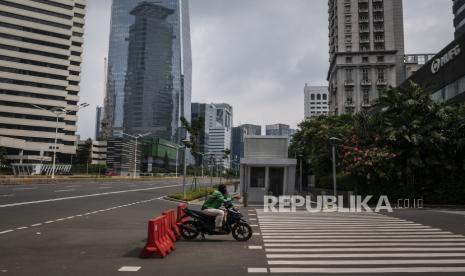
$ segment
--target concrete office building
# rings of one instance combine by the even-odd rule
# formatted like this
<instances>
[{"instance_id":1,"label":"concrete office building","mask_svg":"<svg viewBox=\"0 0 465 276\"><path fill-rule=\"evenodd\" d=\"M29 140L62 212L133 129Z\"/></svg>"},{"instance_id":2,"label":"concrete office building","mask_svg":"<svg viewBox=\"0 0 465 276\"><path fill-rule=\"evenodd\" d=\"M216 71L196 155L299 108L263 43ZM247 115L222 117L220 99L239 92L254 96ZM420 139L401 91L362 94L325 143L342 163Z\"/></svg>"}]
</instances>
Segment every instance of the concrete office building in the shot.
<instances>
[{"instance_id":1,"label":"concrete office building","mask_svg":"<svg viewBox=\"0 0 465 276\"><path fill-rule=\"evenodd\" d=\"M454 17L455 37L456 39L460 37L461 35L465 34L465 0L453 0L453 9Z\"/></svg>"},{"instance_id":2,"label":"concrete office building","mask_svg":"<svg viewBox=\"0 0 465 276\"><path fill-rule=\"evenodd\" d=\"M257 125L249 124L243 124L237 127L233 127L232 132L231 153L231 157L233 162L237 161L244 157L244 146L245 136L248 135L261 135L261 126Z\"/></svg>"},{"instance_id":3,"label":"concrete office building","mask_svg":"<svg viewBox=\"0 0 465 276\"><path fill-rule=\"evenodd\" d=\"M113 1L112 8L107 77L107 85L105 101L105 121L107 125L109 136L121 135L121 130L131 135L150 132L153 138L160 138L179 143L184 135L180 131L180 118L184 117L189 120L191 115L191 57L188 0L120 0Z\"/></svg>"},{"instance_id":4,"label":"concrete office building","mask_svg":"<svg viewBox=\"0 0 465 276\"><path fill-rule=\"evenodd\" d=\"M414 74L424 65L431 59L436 55L434 54L431 53L427 54L413 54L405 55L404 60L405 67L406 79L410 77Z\"/></svg>"},{"instance_id":5,"label":"concrete office building","mask_svg":"<svg viewBox=\"0 0 465 276\"><path fill-rule=\"evenodd\" d=\"M122 176L134 176L134 167L136 172L135 174L139 175L142 162L142 142L138 140L137 149L135 147L135 143L134 139L129 139L125 137L114 137L107 140L107 166L110 171Z\"/></svg>"},{"instance_id":6,"label":"concrete office building","mask_svg":"<svg viewBox=\"0 0 465 276\"><path fill-rule=\"evenodd\" d=\"M305 119L310 119L315 118L321 116L325 116L329 114L329 94L327 86L309 86L305 83L304 92L304 109Z\"/></svg>"},{"instance_id":7,"label":"concrete office building","mask_svg":"<svg viewBox=\"0 0 465 276\"><path fill-rule=\"evenodd\" d=\"M5 0L0 2L0 136L0 147L7 148L7 159L14 163L32 163L51 162L54 149L55 132L58 125L57 154L58 162L69 162L77 147L76 127L79 96L79 90L83 45L84 23L86 1L80 0L30 1L26 0ZM57 116L49 110L60 110L57 123Z\"/></svg>"},{"instance_id":8,"label":"concrete office building","mask_svg":"<svg viewBox=\"0 0 465 276\"><path fill-rule=\"evenodd\" d=\"M92 142L91 155L91 160L92 160L91 164L96 165L106 165L107 153L107 141L94 141Z\"/></svg>"},{"instance_id":9,"label":"concrete office building","mask_svg":"<svg viewBox=\"0 0 465 276\"><path fill-rule=\"evenodd\" d=\"M330 65L327 77L329 83L330 101L330 112L334 114L353 113L369 108L381 91L390 85L397 86L405 80L404 63L404 41L402 0L329 0L329 45Z\"/></svg>"},{"instance_id":10,"label":"concrete office building","mask_svg":"<svg viewBox=\"0 0 465 276\"><path fill-rule=\"evenodd\" d=\"M266 130L266 136L284 136L289 137L290 133L290 126L285 124L274 124L270 125L267 125L265 126Z\"/></svg>"}]
</instances>

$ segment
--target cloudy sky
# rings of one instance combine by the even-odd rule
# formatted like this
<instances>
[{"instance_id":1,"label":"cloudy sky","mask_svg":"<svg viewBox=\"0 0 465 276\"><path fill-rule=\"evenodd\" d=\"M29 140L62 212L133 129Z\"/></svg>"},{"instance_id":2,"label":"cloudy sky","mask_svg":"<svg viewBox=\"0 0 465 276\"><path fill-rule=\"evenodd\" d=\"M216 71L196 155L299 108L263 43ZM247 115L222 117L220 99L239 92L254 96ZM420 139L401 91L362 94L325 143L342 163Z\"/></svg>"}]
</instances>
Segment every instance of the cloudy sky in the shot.
<instances>
[{"instance_id":1,"label":"cloudy sky","mask_svg":"<svg viewBox=\"0 0 465 276\"><path fill-rule=\"evenodd\" d=\"M310 85L326 85L326 76L328 65L327 11L327 0L190 0L191 33L193 62L193 102L227 102L234 107L234 124L251 123L263 125L273 123L286 123L294 127L303 119L303 88L306 82ZM78 131L82 138L93 137L95 125L95 106L103 104L104 90L104 58L107 56L111 7L111 0L88 0L81 89L81 101L91 103L90 107L80 112L79 116ZM453 31L452 0L404 0L405 53L434 53L441 49L453 39Z\"/></svg>"}]
</instances>

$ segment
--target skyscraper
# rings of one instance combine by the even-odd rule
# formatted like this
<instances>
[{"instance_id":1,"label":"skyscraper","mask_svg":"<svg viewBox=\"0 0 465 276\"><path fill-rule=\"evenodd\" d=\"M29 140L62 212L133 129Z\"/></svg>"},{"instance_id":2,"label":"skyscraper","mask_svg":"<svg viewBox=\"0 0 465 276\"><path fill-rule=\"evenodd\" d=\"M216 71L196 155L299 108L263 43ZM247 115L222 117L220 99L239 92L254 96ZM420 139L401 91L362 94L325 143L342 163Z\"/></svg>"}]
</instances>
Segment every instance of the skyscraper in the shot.
<instances>
[{"instance_id":1,"label":"skyscraper","mask_svg":"<svg viewBox=\"0 0 465 276\"><path fill-rule=\"evenodd\" d=\"M237 127L233 127L232 131L231 154L231 159L237 162L239 159L244 157L244 146L245 136L248 135L261 135L261 126L259 125L248 124L244 124Z\"/></svg>"},{"instance_id":2,"label":"skyscraper","mask_svg":"<svg viewBox=\"0 0 465 276\"><path fill-rule=\"evenodd\" d=\"M101 132L102 126L101 128L102 118L102 108L101 106L97 106L96 109L96 114L95 131L95 140L99 140L101 137Z\"/></svg>"},{"instance_id":3,"label":"skyscraper","mask_svg":"<svg viewBox=\"0 0 465 276\"><path fill-rule=\"evenodd\" d=\"M290 134L290 126L286 124L274 124L272 125L266 125L266 136L289 136Z\"/></svg>"},{"instance_id":4,"label":"skyscraper","mask_svg":"<svg viewBox=\"0 0 465 276\"><path fill-rule=\"evenodd\" d=\"M330 102L330 112L337 114L357 112L370 107L373 100L377 98L380 92L390 85L394 87L402 83L405 78L405 70L403 62L404 56L404 41L402 0L329 0L329 45L330 65L327 78L329 82Z\"/></svg>"},{"instance_id":5,"label":"skyscraper","mask_svg":"<svg viewBox=\"0 0 465 276\"><path fill-rule=\"evenodd\" d=\"M85 8L86 0L49 1L5 0L0 2L0 37L0 147L7 147L7 157L11 162L24 163L35 163L50 162L55 148L61 160L68 161L68 157L75 154L77 143L76 131L81 65L82 60ZM56 136L57 146L53 147Z\"/></svg>"},{"instance_id":6,"label":"skyscraper","mask_svg":"<svg viewBox=\"0 0 465 276\"><path fill-rule=\"evenodd\" d=\"M456 40L459 36L465 34L465 1L463 0L453 0L453 8L454 18L455 36Z\"/></svg>"},{"instance_id":7,"label":"skyscraper","mask_svg":"<svg viewBox=\"0 0 465 276\"><path fill-rule=\"evenodd\" d=\"M180 141L179 130L181 115L190 121L191 95L191 57L188 0L113 0L108 61L107 92L105 103L105 121L108 125L110 136L118 136L121 131L131 134L151 132L152 136L176 142Z\"/></svg>"}]
</instances>

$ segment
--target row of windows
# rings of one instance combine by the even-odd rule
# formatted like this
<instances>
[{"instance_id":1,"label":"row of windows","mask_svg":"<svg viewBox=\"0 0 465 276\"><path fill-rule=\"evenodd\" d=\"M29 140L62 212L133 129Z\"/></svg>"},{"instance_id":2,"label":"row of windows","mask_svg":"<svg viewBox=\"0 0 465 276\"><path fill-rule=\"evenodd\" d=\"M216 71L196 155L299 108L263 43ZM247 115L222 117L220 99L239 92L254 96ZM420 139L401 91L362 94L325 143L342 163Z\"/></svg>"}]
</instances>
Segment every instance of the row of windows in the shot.
<instances>
[{"instance_id":1,"label":"row of windows","mask_svg":"<svg viewBox=\"0 0 465 276\"><path fill-rule=\"evenodd\" d=\"M65 98L63 97L51 95L40 94L27 92L17 91L8 90L4 89L0 89L0 94L7 95L19 96L26 97L42 99L51 100L61 101L65 101Z\"/></svg>"},{"instance_id":2,"label":"row of windows","mask_svg":"<svg viewBox=\"0 0 465 276\"><path fill-rule=\"evenodd\" d=\"M20 114L14 113L0 112L0 117L14 118L21 119L36 120L43 121L56 122L56 117L37 116L35 115ZM63 122L63 118L59 118L59 122Z\"/></svg>"},{"instance_id":3,"label":"row of windows","mask_svg":"<svg viewBox=\"0 0 465 276\"><path fill-rule=\"evenodd\" d=\"M44 67L62 70L68 70L68 66L55 64L26 59L19 58L8 56L6 56L0 55L0 60L8 61L13 62L24 64L28 64L31 65Z\"/></svg>"},{"instance_id":4,"label":"row of windows","mask_svg":"<svg viewBox=\"0 0 465 276\"><path fill-rule=\"evenodd\" d=\"M5 38L18 41L30 43L45 46L57 48L67 50L69 49L69 45L64 45L50 42L41 40L34 39L23 37L7 34L0 33L0 38Z\"/></svg>"},{"instance_id":5,"label":"row of windows","mask_svg":"<svg viewBox=\"0 0 465 276\"><path fill-rule=\"evenodd\" d=\"M367 56L363 56L362 59L362 63L369 63L369 57ZM353 62L353 57L346 57L345 62L350 64L351 63ZM383 62L385 61L384 56L377 56L377 62Z\"/></svg>"},{"instance_id":6,"label":"row of windows","mask_svg":"<svg viewBox=\"0 0 465 276\"><path fill-rule=\"evenodd\" d=\"M362 68L361 70L362 76L362 81L369 81L370 79L370 69L366 68ZM378 80L383 81L385 80L385 68L377 68L377 78ZM349 82L353 82L353 69L345 69L345 73L346 81Z\"/></svg>"},{"instance_id":7,"label":"row of windows","mask_svg":"<svg viewBox=\"0 0 465 276\"><path fill-rule=\"evenodd\" d=\"M13 7L18 9L25 10L29 11L43 14L60 18L69 20L72 19L72 16L64 14L54 12L47 10L41 9L34 7L29 6L16 3L9 2L2 0L0 0L0 5L3 5Z\"/></svg>"},{"instance_id":8,"label":"row of windows","mask_svg":"<svg viewBox=\"0 0 465 276\"><path fill-rule=\"evenodd\" d=\"M58 75L33 71L26 70L13 68L6 67L0 66L0 71L2 72L6 72L24 75L29 76L39 77L51 79L61 80L65 81L67 80L67 76Z\"/></svg>"},{"instance_id":9,"label":"row of windows","mask_svg":"<svg viewBox=\"0 0 465 276\"><path fill-rule=\"evenodd\" d=\"M38 29L21 26L4 22L0 22L0 26L22 31L49 36L58 38L63 39L70 39L70 37L69 35L65 35L53 32L46 31Z\"/></svg>"},{"instance_id":10,"label":"row of windows","mask_svg":"<svg viewBox=\"0 0 465 276\"><path fill-rule=\"evenodd\" d=\"M46 20L40 19L35 18L22 15L15 14L7 12L1 11L0 10L0 15L7 17L18 19L35 23L43 24L46 25L63 29L70 30L72 26L68 25L62 24L59 23Z\"/></svg>"},{"instance_id":11,"label":"row of windows","mask_svg":"<svg viewBox=\"0 0 465 276\"><path fill-rule=\"evenodd\" d=\"M327 94L311 94L310 97L311 100L327 100Z\"/></svg>"},{"instance_id":12,"label":"row of windows","mask_svg":"<svg viewBox=\"0 0 465 276\"><path fill-rule=\"evenodd\" d=\"M32 54L54 58L66 60L68 60L68 56L64 55L61 55L47 52L35 50L24 48L12 46L8 45L0 44L0 49L2 49L14 51L22 53ZM70 64L72 65L79 66L80 64L79 62L75 62L71 61Z\"/></svg>"},{"instance_id":13,"label":"row of windows","mask_svg":"<svg viewBox=\"0 0 465 276\"><path fill-rule=\"evenodd\" d=\"M4 78L0 78L0 83L6 83L11 84L28 86L40 88L49 89L58 90L62 91L66 89L66 87L62 86L53 85L40 83L26 81L11 79Z\"/></svg>"},{"instance_id":14,"label":"row of windows","mask_svg":"<svg viewBox=\"0 0 465 276\"><path fill-rule=\"evenodd\" d=\"M54 139L52 138L46 138L30 137L24 136L26 137L21 136L3 135L1 136L3 136L16 139L20 139L24 140L28 142L45 143L54 143ZM63 140L59 139L57 139L57 143L60 144L65 144ZM73 143L72 141L70 145L74 145L74 141ZM66 145L68 145L67 143Z\"/></svg>"}]
</instances>

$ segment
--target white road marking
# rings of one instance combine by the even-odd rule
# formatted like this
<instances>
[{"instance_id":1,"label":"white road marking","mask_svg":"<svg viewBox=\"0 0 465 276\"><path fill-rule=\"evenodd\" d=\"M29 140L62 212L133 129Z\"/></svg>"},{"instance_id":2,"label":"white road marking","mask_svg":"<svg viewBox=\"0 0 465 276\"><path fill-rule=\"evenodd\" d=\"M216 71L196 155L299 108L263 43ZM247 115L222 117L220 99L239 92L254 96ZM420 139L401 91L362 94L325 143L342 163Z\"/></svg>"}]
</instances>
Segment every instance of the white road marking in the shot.
<instances>
[{"instance_id":1,"label":"white road marking","mask_svg":"<svg viewBox=\"0 0 465 276\"><path fill-rule=\"evenodd\" d=\"M332 244L326 243L301 243L297 244L293 243L265 243L264 245L267 247L331 247L335 246L344 247L367 247L374 246L372 247L385 246L426 246L424 245L433 246L465 246L465 243L436 243L432 244L418 243L409 242L397 243L380 243L374 242L376 243L360 243L356 244L352 243L330 243Z\"/></svg>"},{"instance_id":2,"label":"white road marking","mask_svg":"<svg viewBox=\"0 0 465 276\"><path fill-rule=\"evenodd\" d=\"M59 192L67 192L74 191L77 189L65 189L61 190L55 190L54 192L58 193Z\"/></svg>"},{"instance_id":3,"label":"white road marking","mask_svg":"<svg viewBox=\"0 0 465 276\"><path fill-rule=\"evenodd\" d=\"M70 216L65 219L73 219L74 217L75 216Z\"/></svg>"},{"instance_id":4,"label":"white road marking","mask_svg":"<svg viewBox=\"0 0 465 276\"><path fill-rule=\"evenodd\" d=\"M22 227L18 227L15 229L20 230L26 229L29 227L24 226Z\"/></svg>"},{"instance_id":5,"label":"white road marking","mask_svg":"<svg viewBox=\"0 0 465 276\"><path fill-rule=\"evenodd\" d=\"M254 236L260 236L262 234L258 233L253 233Z\"/></svg>"},{"instance_id":6,"label":"white road marking","mask_svg":"<svg viewBox=\"0 0 465 276\"><path fill-rule=\"evenodd\" d=\"M36 204L41 203L58 201L74 199L90 197L95 197L99 196L117 194L133 192L144 191L160 189L174 187L182 186L182 184L177 184L175 185L161 186L157 187L147 188L138 189L124 190L110 192L91 194L75 196L66 197L49 199L43 200L25 202L21 202L8 204L0 205L0 208L12 207L24 205Z\"/></svg>"},{"instance_id":7,"label":"white road marking","mask_svg":"<svg viewBox=\"0 0 465 276\"><path fill-rule=\"evenodd\" d=\"M123 266L117 271L124 272L136 272L140 270L142 268L139 266Z\"/></svg>"},{"instance_id":8,"label":"white road marking","mask_svg":"<svg viewBox=\"0 0 465 276\"><path fill-rule=\"evenodd\" d=\"M465 242L465 238L454 238L450 239L446 238L440 239L400 239L395 238L391 239L329 239L324 241L328 243L341 242L355 242L361 245L365 244L367 242L446 242L450 242L454 241L461 242ZM299 242L297 243L304 242L321 242L324 240L318 239L282 239L276 238L272 239L264 239L264 243L279 242Z\"/></svg>"},{"instance_id":9,"label":"white road marking","mask_svg":"<svg viewBox=\"0 0 465 276\"><path fill-rule=\"evenodd\" d=\"M38 188L36 187L26 187L22 188L15 188L11 189L14 191L27 190L34 190Z\"/></svg>"},{"instance_id":10,"label":"white road marking","mask_svg":"<svg viewBox=\"0 0 465 276\"><path fill-rule=\"evenodd\" d=\"M366 229L353 229L349 231L342 229L337 230L327 229L312 229L304 228L306 229L299 228L301 229L262 229L262 232L277 233L275 232L284 233L317 233L321 232L331 234L359 233L361 234L370 233L392 233L392 230ZM409 233L420 232L432 234L430 233L445 233L440 229L431 228L421 229L414 228L416 229L396 229L395 232Z\"/></svg>"},{"instance_id":11,"label":"white road marking","mask_svg":"<svg viewBox=\"0 0 465 276\"><path fill-rule=\"evenodd\" d=\"M431 273L435 272L439 273L450 272L465 272L465 267L394 267L372 268L352 268L348 267L332 268L284 268L278 267L276 268L270 268L270 273L330 273L334 274L335 273L345 274L348 273L354 273L358 274L362 273L366 274L383 273Z\"/></svg>"},{"instance_id":12,"label":"white road marking","mask_svg":"<svg viewBox=\"0 0 465 276\"><path fill-rule=\"evenodd\" d=\"M10 230L12 229L8 230L5 230L0 232L0 234L4 234L7 233L12 232L15 230Z\"/></svg>"},{"instance_id":13,"label":"white road marking","mask_svg":"<svg viewBox=\"0 0 465 276\"><path fill-rule=\"evenodd\" d=\"M42 225L42 223L35 223L37 224L32 224L31 227L34 227Z\"/></svg>"},{"instance_id":14,"label":"white road marking","mask_svg":"<svg viewBox=\"0 0 465 276\"><path fill-rule=\"evenodd\" d=\"M408 251L425 252L449 252L447 251L456 252L465 252L465 247L400 247L396 248L388 247L380 247L374 248L368 247L366 248L265 248L265 252L341 252L339 251L348 252L404 252Z\"/></svg>"},{"instance_id":15,"label":"white road marking","mask_svg":"<svg viewBox=\"0 0 465 276\"><path fill-rule=\"evenodd\" d=\"M16 195L14 194L2 194L4 195L0 195L0 197L12 197Z\"/></svg>"},{"instance_id":16,"label":"white road marking","mask_svg":"<svg viewBox=\"0 0 465 276\"><path fill-rule=\"evenodd\" d=\"M252 224L249 226L254 227L258 227L260 225Z\"/></svg>"},{"instance_id":17,"label":"white road marking","mask_svg":"<svg viewBox=\"0 0 465 276\"><path fill-rule=\"evenodd\" d=\"M394 233L386 232L386 235L381 235L384 234L379 232L361 233L351 233L343 235L341 234L334 234L334 235L319 233L314 234L310 233L294 233L297 235L290 235L293 233L285 233L269 232L263 231L264 238L274 238L278 237L283 238L317 238L321 239L334 238L350 238L355 237L363 239L364 238L387 238L391 237L395 238L402 237L408 238L417 237L421 238L450 237L464 237L461 235L449 234L438 232L431 232L433 233L425 232L412 232L404 233L406 232L398 233Z\"/></svg>"},{"instance_id":18,"label":"white road marking","mask_svg":"<svg viewBox=\"0 0 465 276\"><path fill-rule=\"evenodd\" d=\"M254 246L250 245L252 246L248 246L248 249L256 250L260 250L264 248L261 246Z\"/></svg>"},{"instance_id":19,"label":"white road marking","mask_svg":"<svg viewBox=\"0 0 465 276\"><path fill-rule=\"evenodd\" d=\"M64 218L58 218L60 219L56 219L56 221L64 221L66 219Z\"/></svg>"},{"instance_id":20,"label":"white road marking","mask_svg":"<svg viewBox=\"0 0 465 276\"><path fill-rule=\"evenodd\" d=\"M368 260L363 260L302 260L304 261L298 260L299 261L291 260L278 260L268 261L268 265L384 265L407 264L465 264L465 259L423 259L401 260Z\"/></svg>"},{"instance_id":21,"label":"white road marking","mask_svg":"<svg viewBox=\"0 0 465 276\"><path fill-rule=\"evenodd\" d=\"M382 257L393 258L421 257L465 257L465 252L463 253L387 253L389 254L381 253L376 253L354 254L267 254L266 257L271 259L276 258L287 259L310 258L310 259L315 258L378 258Z\"/></svg>"},{"instance_id":22,"label":"white road marking","mask_svg":"<svg viewBox=\"0 0 465 276\"><path fill-rule=\"evenodd\" d=\"M249 218L250 221L256 221L258 219L253 218Z\"/></svg>"},{"instance_id":23,"label":"white road marking","mask_svg":"<svg viewBox=\"0 0 465 276\"><path fill-rule=\"evenodd\" d=\"M50 220L48 221L46 221L45 224L49 224L54 222L56 221Z\"/></svg>"},{"instance_id":24,"label":"white road marking","mask_svg":"<svg viewBox=\"0 0 465 276\"><path fill-rule=\"evenodd\" d=\"M111 189L114 187L99 187L99 189Z\"/></svg>"},{"instance_id":25,"label":"white road marking","mask_svg":"<svg viewBox=\"0 0 465 276\"><path fill-rule=\"evenodd\" d=\"M81 185L68 185L70 186L65 186L66 188L70 188L81 187Z\"/></svg>"},{"instance_id":26,"label":"white road marking","mask_svg":"<svg viewBox=\"0 0 465 276\"><path fill-rule=\"evenodd\" d=\"M266 268L248 268L248 273L268 273L268 269Z\"/></svg>"}]
</instances>

